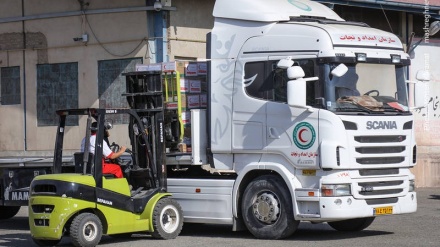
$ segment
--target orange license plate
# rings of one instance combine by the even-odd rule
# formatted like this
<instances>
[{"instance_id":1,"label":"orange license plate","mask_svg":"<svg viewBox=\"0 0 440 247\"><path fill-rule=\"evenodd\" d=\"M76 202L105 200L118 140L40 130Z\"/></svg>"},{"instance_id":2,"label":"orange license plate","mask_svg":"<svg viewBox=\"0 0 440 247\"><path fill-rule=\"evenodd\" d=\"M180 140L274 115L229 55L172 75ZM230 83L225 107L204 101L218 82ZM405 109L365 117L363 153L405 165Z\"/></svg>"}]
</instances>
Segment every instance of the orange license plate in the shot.
<instances>
[{"instance_id":1,"label":"orange license plate","mask_svg":"<svg viewBox=\"0 0 440 247\"><path fill-rule=\"evenodd\" d=\"M307 176L316 176L316 170L302 170L302 175Z\"/></svg>"},{"instance_id":2,"label":"orange license plate","mask_svg":"<svg viewBox=\"0 0 440 247\"><path fill-rule=\"evenodd\" d=\"M391 206L387 207L382 207L374 208L373 210L373 214L376 215L381 215L392 214L393 212L393 207Z\"/></svg>"}]
</instances>

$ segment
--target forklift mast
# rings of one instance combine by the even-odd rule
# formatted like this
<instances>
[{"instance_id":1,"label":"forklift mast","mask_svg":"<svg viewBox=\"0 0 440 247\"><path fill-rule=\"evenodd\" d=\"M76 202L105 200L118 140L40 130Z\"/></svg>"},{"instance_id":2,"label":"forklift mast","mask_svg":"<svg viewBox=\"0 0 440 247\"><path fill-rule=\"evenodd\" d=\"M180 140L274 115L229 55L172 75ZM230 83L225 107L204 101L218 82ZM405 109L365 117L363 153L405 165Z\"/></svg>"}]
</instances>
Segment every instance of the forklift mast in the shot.
<instances>
[{"instance_id":1,"label":"forklift mast","mask_svg":"<svg viewBox=\"0 0 440 247\"><path fill-rule=\"evenodd\" d=\"M128 133L133 151L132 160L134 169L130 170L129 179L134 187L144 187L155 189L165 192L167 188L164 149L165 144L164 141L162 128L163 124L163 111L157 108L151 109L124 109L114 108L110 109L91 108L75 109L58 110L59 122L56 139L54 154L54 160L53 173L62 173L62 162L64 137L66 126L66 118L70 116L87 116L86 139L85 144L89 144L91 122L96 121L98 125L96 136L96 141L95 148L103 145L104 137L106 116L120 114L129 115L129 122ZM83 166L78 172L85 174L90 173L94 176L97 187L102 187L102 148L96 148L94 156L89 156L88 153L88 148L85 148L83 159ZM94 160L88 160L92 157Z\"/></svg>"},{"instance_id":2,"label":"forklift mast","mask_svg":"<svg viewBox=\"0 0 440 247\"><path fill-rule=\"evenodd\" d=\"M125 96L130 107L136 112L145 128L147 140L146 143L138 143L134 137L136 130L130 132L130 137L135 154L135 164L146 164L150 159L155 164L154 168L158 170L154 172L158 174L159 183L166 188L165 140L164 133L164 100L162 78L161 71L150 71L146 72L131 72L122 74L126 77L126 92L121 96ZM149 145L150 152L138 152L143 149L145 144ZM134 124L130 119L130 127Z\"/></svg>"}]
</instances>

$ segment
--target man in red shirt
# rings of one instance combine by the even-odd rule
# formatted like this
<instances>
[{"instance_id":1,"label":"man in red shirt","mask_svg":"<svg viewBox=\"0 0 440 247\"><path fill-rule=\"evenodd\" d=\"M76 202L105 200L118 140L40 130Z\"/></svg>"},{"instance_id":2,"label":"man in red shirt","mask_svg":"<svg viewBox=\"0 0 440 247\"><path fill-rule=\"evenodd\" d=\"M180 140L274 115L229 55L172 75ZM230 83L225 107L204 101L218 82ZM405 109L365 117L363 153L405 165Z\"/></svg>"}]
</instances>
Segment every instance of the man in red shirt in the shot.
<instances>
[{"instance_id":1,"label":"man in red shirt","mask_svg":"<svg viewBox=\"0 0 440 247\"><path fill-rule=\"evenodd\" d=\"M103 141L102 149L103 159L103 165L102 170L103 174L114 174L117 178L121 178L124 176L123 175L121 167L117 164L109 163L105 162L106 159L110 159L112 160L118 158L125 152L126 148L125 146L121 146L118 152L113 152L108 145L107 142ZM95 152L96 131L97 127L97 122L93 122L91 126L91 132L89 148L89 152L94 154ZM85 142L85 138L83 138L81 145L81 151L84 152ZM107 128L106 131L108 131Z\"/></svg>"}]
</instances>

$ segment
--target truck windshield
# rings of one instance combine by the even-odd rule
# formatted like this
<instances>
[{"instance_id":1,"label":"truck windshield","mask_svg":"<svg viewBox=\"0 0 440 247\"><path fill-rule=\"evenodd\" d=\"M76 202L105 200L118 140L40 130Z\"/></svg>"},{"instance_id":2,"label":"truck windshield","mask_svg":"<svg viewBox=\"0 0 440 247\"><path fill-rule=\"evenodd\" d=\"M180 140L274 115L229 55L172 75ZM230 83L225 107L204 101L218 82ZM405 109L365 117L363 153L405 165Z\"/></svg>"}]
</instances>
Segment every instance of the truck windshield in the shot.
<instances>
[{"instance_id":1,"label":"truck windshield","mask_svg":"<svg viewBox=\"0 0 440 247\"><path fill-rule=\"evenodd\" d=\"M364 112L369 113L378 113L385 114L390 113L395 114L409 111L405 78L404 67L399 65L389 64L376 64L359 63L355 64L345 64L349 70L341 77L333 76L331 72L338 64L324 64L321 68L321 73L320 77L324 80L324 85L325 101L327 109L341 114L353 112L354 113Z\"/></svg>"}]
</instances>

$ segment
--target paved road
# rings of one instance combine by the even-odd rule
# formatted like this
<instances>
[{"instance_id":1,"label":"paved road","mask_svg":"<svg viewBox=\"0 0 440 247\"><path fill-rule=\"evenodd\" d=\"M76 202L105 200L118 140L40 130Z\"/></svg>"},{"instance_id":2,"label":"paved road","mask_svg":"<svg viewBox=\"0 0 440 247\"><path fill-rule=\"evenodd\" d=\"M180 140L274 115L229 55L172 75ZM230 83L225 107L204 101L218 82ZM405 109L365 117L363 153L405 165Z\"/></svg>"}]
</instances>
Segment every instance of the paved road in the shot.
<instances>
[{"instance_id":1,"label":"paved road","mask_svg":"<svg viewBox=\"0 0 440 247\"><path fill-rule=\"evenodd\" d=\"M377 218L371 226L363 231L355 233L336 232L326 224L319 224L301 223L297 232L291 238L273 241L255 239L248 231L238 232L232 232L229 227L215 225L185 224L181 234L176 240L156 240L147 235L137 235L128 240L121 240L108 237L103 237L99 246L126 247L142 247L146 246L153 247L167 247L171 246L186 247L223 247L228 246L239 247L243 246L262 247L271 246L269 247L293 246L297 247L344 246L368 247L373 246L381 247L392 246L410 246L414 247L427 246L440 247L440 188L422 188L418 190L418 211L414 214L395 216L388 216ZM30 237L27 219L27 208L23 208L15 218L0 222L0 246L11 247L22 247L35 246ZM71 246L70 240L67 236L60 242L59 246Z\"/></svg>"}]
</instances>

